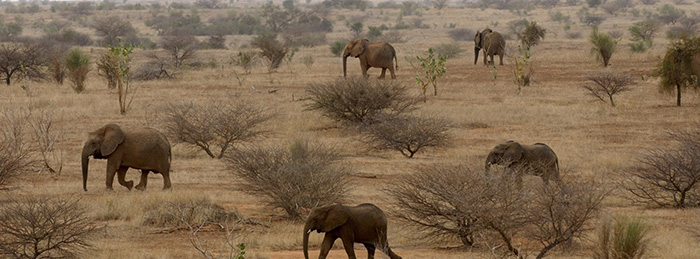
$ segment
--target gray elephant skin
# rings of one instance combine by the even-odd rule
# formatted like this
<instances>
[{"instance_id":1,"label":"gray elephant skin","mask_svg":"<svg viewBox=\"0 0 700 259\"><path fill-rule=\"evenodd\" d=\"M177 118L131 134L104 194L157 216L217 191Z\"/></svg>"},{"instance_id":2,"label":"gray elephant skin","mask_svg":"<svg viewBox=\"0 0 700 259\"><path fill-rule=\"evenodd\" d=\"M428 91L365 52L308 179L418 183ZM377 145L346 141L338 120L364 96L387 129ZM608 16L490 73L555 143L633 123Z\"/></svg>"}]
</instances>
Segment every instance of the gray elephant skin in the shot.
<instances>
[{"instance_id":1,"label":"gray elephant skin","mask_svg":"<svg viewBox=\"0 0 700 259\"><path fill-rule=\"evenodd\" d=\"M382 68L381 75L377 78L384 79L386 70L389 69L392 79L396 79L395 70L398 70L398 61L394 47L388 43L384 42L371 42L367 39L356 39L348 42L343 53L343 73L346 78L347 57L351 56L359 59L363 77L368 77L367 70L372 67ZM396 61L396 65L394 67L394 61Z\"/></svg>"},{"instance_id":2,"label":"gray elephant skin","mask_svg":"<svg viewBox=\"0 0 700 259\"><path fill-rule=\"evenodd\" d=\"M505 45L506 43L504 37L499 33L487 28L480 32L477 30L476 34L474 38L475 44L475 55L474 64L476 64L478 60L479 53L483 48L484 55L483 59L485 65L489 65L489 62L487 61L487 57L490 57L490 64L495 64L494 59L494 55L498 55L500 60L500 65L503 65L503 57L505 53Z\"/></svg>"},{"instance_id":3,"label":"gray elephant skin","mask_svg":"<svg viewBox=\"0 0 700 259\"><path fill-rule=\"evenodd\" d=\"M308 259L308 244L309 234L315 229L318 233L325 232L325 235L321 247L319 259L326 258L334 242L337 238L341 238L347 254L350 259L356 259L353 246L355 242L364 244L368 252L368 258L373 259L376 248L387 254L391 259L400 259L401 257L395 254L389 247L387 239L387 219L382 210L372 204L366 203L353 207L349 207L338 204L314 208L311 212L307 219L304 227L303 246L304 257Z\"/></svg>"},{"instance_id":4,"label":"gray elephant skin","mask_svg":"<svg viewBox=\"0 0 700 259\"><path fill-rule=\"evenodd\" d=\"M550 147L542 143L538 143L531 145L523 145L511 140L497 145L492 149L486 159L485 166L487 173L492 165L496 164L507 167L508 169L525 170L530 174L541 177L546 184L551 180L559 181L559 168L557 155Z\"/></svg>"},{"instance_id":5,"label":"gray elephant skin","mask_svg":"<svg viewBox=\"0 0 700 259\"><path fill-rule=\"evenodd\" d=\"M171 162L171 147L166 137L157 130L150 128L145 128L130 130L123 130L116 124L107 124L100 128L89 133L82 150L82 164L83 188L86 192L88 172L89 157L107 160L106 177L106 188L111 190L115 173L117 173L119 183L130 190L133 186L133 181L125 181L125 176L128 168L141 169L141 178L139 183L135 188L139 190L145 190L147 183L147 177L149 172L160 173L164 179L164 189L169 189L171 185L169 174Z\"/></svg>"}]
</instances>

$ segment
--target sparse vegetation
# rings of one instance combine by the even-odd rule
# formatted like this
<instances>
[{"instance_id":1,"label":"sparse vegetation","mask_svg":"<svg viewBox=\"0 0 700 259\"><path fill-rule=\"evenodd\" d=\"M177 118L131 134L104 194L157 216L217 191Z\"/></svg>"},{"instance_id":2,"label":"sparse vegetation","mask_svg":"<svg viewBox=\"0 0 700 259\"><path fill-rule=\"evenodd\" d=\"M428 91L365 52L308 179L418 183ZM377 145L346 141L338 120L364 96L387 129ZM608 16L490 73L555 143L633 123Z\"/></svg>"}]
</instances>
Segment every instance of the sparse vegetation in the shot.
<instances>
[{"instance_id":1,"label":"sparse vegetation","mask_svg":"<svg viewBox=\"0 0 700 259\"><path fill-rule=\"evenodd\" d=\"M465 28L462 28L458 29L453 29L448 31L448 34L451 39L455 41L473 41L475 33L474 30Z\"/></svg>"},{"instance_id":2,"label":"sparse vegetation","mask_svg":"<svg viewBox=\"0 0 700 259\"><path fill-rule=\"evenodd\" d=\"M427 102L427 89L428 85L432 85L434 89L434 95L437 96L437 80L444 75L446 71L445 64L447 57L439 53L438 53L436 58L433 51L431 47L428 51L428 56L424 58L416 55L416 58L419 62L424 74L416 76L416 82L421 86L422 90L423 98L424 102Z\"/></svg>"},{"instance_id":3,"label":"sparse vegetation","mask_svg":"<svg viewBox=\"0 0 700 259\"><path fill-rule=\"evenodd\" d=\"M661 24L657 20L653 19L646 19L646 20L634 23L633 25L629 27L630 36L632 41L639 42L643 42L647 48L652 46L653 38L654 36L661 27Z\"/></svg>"},{"instance_id":4,"label":"sparse vegetation","mask_svg":"<svg viewBox=\"0 0 700 259\"><path fill-rule=\"evenodd\" d=\"M545 29L540 26L535 22L529 22L522 31L520 31L517 35L521 42L521 44L529 48L529 47L537 45L540 41L544 39L546 33L546 29Z\"/></svg>"},{"instance_id":5,"label":"sparse vegetation","mask_svg":"<svg viewBox=\"0 0 700 259\"><path fill-rule=\"evenodd\" d=\"M408 158L413 158L416 153L427 148L440 148L446 146L449 140L449 136L447 132L449 125L445 120L437 118L425 118L409 116L395 116L382 118L377 123L363 127L363 131L366 135L365 142L377 149L382 150L394 150L398 151L404 156Z\"/></svg>"},{"instance_id":6,"label":"sparse vegetation","mask_svg":"<svg viewBox=\"0 0 700 259\"><path fill-rule=\"evenodd\" d=\"M95 234L99 228L95 226L87 215L87 210L75 200L42 198L28 198L11 201L0 208L0 229L4 229L0 233L0 253L16 258L43 258L76 257L91 246L90 237Z\"/></svg>"},{"instance_id":7,"label":"sparse vegetation","mask_svg":"<svg viewBox=\"0 0 700 259\"><path fill-rule=\"evenodd\" d=\"M73 83L73 88L77 93L81 93L84 89L84 84L88 73L91 69L89 56L85 54L79 49L76 48L69 52L65 60L65 66L68 72L68 79Z\"/></svg>"},{"instance_id":8,"label":"sparse vegetation","mask_svg":"<svg viewBox=\"0 0 700 259\"><path fill-rule=\"evenodd\" d=\"M591 53L596 56L596 61L602 61L604 66L606 68L609 64L610 59L615 51L618 41L613 39L610 35L599 32L597 27L594 27L588 39L594 45L591 49Z\"/></svg>"},{"instance_id":9,"label":"sparse vegetation","mask_svg":"<svg viewBox=\"0 0 700 259\"><path fill-rule=\"evenodd\" d=\"M182 143L204 150L209 157L219 159L223 158L227 151L239 143L251 140L264 134L266 130L260 129L260 124L270 119L271 115L267 111L244 102L236 103L228 101L205 104L186 103L182 104L169 104L163 109L162 122L165 133L176 143Z\"/></svg>"},{"instance_id":10,"label":"sparse vegetation","mask_svg":"<svg viewBox=\"0 0 700 259\"><path fill-rule=\"evenodd\" d=\"M633 201L649 205L680 208L700 206L700 191L698 183L700 179L700 131L694 130L692 131L677 131L670 134L671 139L675 142L673 146L651 149L639 160L639 165L625 172L623 185L630 194Z\"/></svg>"},{"instance_id":11,"label":"sparse vegetation","mask_svg":"<svg viewBox=\"0 0 700 259\"><path fill-rule=\"evenodd\" d=\"M631 218L623 216L619 216L613 219L607 219L600 225L597 236L596 245L594 252L594 259L638 259L645 258L649 245L649 234L650 226L638 218Z\"/></svg>"},{"instance_id":12,"label":"sparse vegetation","mask_svg":"<svg viewBox=\"0 0 700 259\"><path fill-rule=\"evenodd\" d=\"M320 144L314 143L301 139L297 139L288 146L264 147L253 147L248 149L240 150L234 155L227 156L224 160L230 170L241 182L244 191L253 194L262 196L266 198L269 206L283 209L290 218L298 218L312 208L337 202L350 190L351 185L349 177L350 169L346 166L339 163L340 156L336 151Z\"/></svg>"},{"instance_id":13,"label":"sparse vegetation","mask_svg":"<svg viewBox=\"0 0 700 259\"><path fill-rule=\"evenodd\" d=\"M330 50L333 55L337 57L341 57L340 56L344 50L345 47L347 43L345 41L339 40L337 40L330 44Z\"/></svg>"},{"instance_id":14,"label":"sparse vegetation","mask_svg":"<svg viewBox=\"0 0 700 259\"><path fill-rule=\"evenodd\" d=\"M377 121L378 116L385 115L395 116L410 111L415 108L416 102L416 98L411 97L408 93L406 86L400 84L393 81L378 81L355 77L355 78L342 79L322 84L311 84L307 87L306 92L311 103L307 104L306 110L318 110L325 116L333 120L346 122L354 124L361 123L371 123Z\"/></svg>"},{"instance_id":15,"label":"sparse vegetation","mask_svg":"<svg viewBox=\"0 0 700 259\"><path fill-rule=\"evenodd\" d=\"M586 83L581 86L585 89L588 90L589 94L595 97L601 101L606 103L606 97L610 102L611 106L615 106L613 96L623 92L630 91L630 87L634 82L631 76L618 73L604 72L597 74L588 76L587 79L592 83Z\"/></svg>"},{"instance_id":16,"label":"sparse vegetation","mask_svg":"<svg viewBox=\"0 0 700 259\"><path fill-rule=\"evenodd\" d=\"M534 73L534 69L530 61L530 48L528 45L523 48L520 44L518 47L518 53L514 57L515 65L514 72L514 81L518 87L518 92L520 92L522 87L529 86L532 80Z\"/></svg>"},{"instance_id":17,"label":"sparse vegetation","mask_svg":"<svg viewBox=\"0 0 700 259\"><path fill-rule=\"evenodd\" d=\"M256 36L251 43L254 46L260 49L260 55L266 59L269 63L269 69L274 70L278 68L285 57L290 53L291 49L289 47L277 40L277 34L264 33Z\"/></svg>"}]
</instances>

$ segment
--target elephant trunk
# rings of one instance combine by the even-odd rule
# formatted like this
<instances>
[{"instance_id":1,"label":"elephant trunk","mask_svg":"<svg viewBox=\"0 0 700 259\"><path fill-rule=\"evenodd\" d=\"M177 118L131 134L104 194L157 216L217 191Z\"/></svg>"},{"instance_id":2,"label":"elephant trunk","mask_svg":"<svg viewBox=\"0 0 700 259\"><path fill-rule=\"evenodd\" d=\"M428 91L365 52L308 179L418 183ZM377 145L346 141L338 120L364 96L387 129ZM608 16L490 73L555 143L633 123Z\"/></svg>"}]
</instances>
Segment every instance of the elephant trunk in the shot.
<instances>
[{"instance_id":1,"label":"elephant trunk","mask_svg":"<svg viewBox=\"0 0 700 259\"><path fill-rule=\"evenodd\" d=\"M309 235L311 231L311 228L309 223L307 222L305 225L304 229L303 242L303 248L304 258L307 259L309 258L308 253L308 245Z\"/></svg>"},{"instance_id":2,"label":"elephant trunk","mask_svg":"<svg viewBox=\"0 0 700 259\"><path fill-rule=\"evenodd\" d=\"M479 46L474 48L475 52L475 57L474 62L475 66L477 63L480 50Z\"/></svg>"},{"instance_id":3,"label":"elephant trunk","mask_svg":"<svg viewBox=\"0 0 700 259\"><path fill-rule=\"evenodd\" d=\"M485 164L485 171L488 172L491 164L495 163L494 154L492 153L490 153L487 158Z\"/></svg>"},{"instance_id":4,"label":"elephant trunk","mask_svg":"<svg viewBox=\"0 0 700 259\"><path fill-rule=\"evenodd\" d=\"M82 165L83 187L84 191L87 191L86 185L87 183L88 172L89 158L90 153L91 153L87 147L84 147L83 150L81 158L82 160Z\"/></svg>"},{"instance_id":5,"label":"elephant trunk","mask_svg":"<svg viewBox=\"0 0 700 259\"><path fill-rule=\"evenodd\" d=\"M343 56L343 74L345 79L346 75L346 72L347 58L349 55L349 53L347 54L344 53Z\"/></svg>"}]
</instances>

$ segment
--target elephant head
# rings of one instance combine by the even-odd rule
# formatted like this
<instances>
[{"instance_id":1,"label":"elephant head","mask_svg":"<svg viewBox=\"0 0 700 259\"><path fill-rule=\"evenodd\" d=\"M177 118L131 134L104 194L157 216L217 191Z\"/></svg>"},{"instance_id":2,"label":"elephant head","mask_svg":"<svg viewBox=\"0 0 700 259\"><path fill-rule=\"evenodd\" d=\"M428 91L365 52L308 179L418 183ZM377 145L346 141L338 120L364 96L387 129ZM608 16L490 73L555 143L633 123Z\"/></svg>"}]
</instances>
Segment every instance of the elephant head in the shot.
<instances>
[{"instance_id":1,"label":"elephant head","mask_svg":"<svg viewBox=\"0 0 700 259\"><path fill-rule=\"evenodd\" d=\"M485 168L487 172L493 163L494 164L502 165L507 167L519 161L523 156L524 151L522 146L518 143L511 140L496 146L492 149L487 158L485 164Z\"/></svg>"},{"instance_id":2,"label":"elephant head","mask_svg":"<svg viewBox=\"0 0 700 259\"><path fill-rule=\"evenodd\" d=\"M475 49L474 47L475 53L475 59L474 64L476 64L478 59L479 53L479 52L484 46L484 36L487 34L492 32L492 30L488 28L487 28L480 32L477 30L476 34L474 38L475 44Z\"/></svg>"},{"instance_id":3,"label":"elephant head","mask_svg":"<svg viewBox=\"0 0 700 259\"><path fill-rule=\"evenodd\" d=\"M111 155L124 140L125 138L125 134L117 124L108 124L95 131L88 134L88 138L85 142L83 147L81 159L82 159L82 165L83 185L84 191L87 191L86 187L88 172L89 155L97 159L104 159Z\"/></svg>"},{"instance_id":4,"label":"elephant head","mask_svg":"<svg viewBox=\"0 0 700 259\"><path fill-rule=\"evenodd\" d=\"M343 69L344 77L346 77L346 70L347 58L348 56L352 56L358 58L367 48L369 43L369 39L354 39L356 40L349 41L345 48L344 52L343 53Z\"/></svg>"},{"instance_id":5,"label":"elephant head","mask_svg":"<svg viewBox=\"0 0 700 259\"><path fill-rule=\"evenodd\" d=\"M308 259L308 241L310 232L316 230L318 233L323 232L328 232L346 223L349 217L349 213L340 205L330 205L322 207L318 207L313 209L307 219L304 227L303 244L303 250L305 258Z\"/></svg>"}]
</instances>

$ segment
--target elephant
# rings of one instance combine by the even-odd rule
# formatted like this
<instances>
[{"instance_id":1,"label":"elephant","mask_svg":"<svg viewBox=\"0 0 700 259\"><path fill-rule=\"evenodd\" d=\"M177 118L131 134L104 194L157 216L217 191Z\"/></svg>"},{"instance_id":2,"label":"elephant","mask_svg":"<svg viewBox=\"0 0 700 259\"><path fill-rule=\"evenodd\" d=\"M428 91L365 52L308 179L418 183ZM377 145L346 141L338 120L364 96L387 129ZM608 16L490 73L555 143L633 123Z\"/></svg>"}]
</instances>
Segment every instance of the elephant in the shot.
<instances>
[{"instance_id":1,"label":"elephant","mask_svg":"<svg viewBox=\"0 0 700 259\"><path fill-rule=\"evenodd\" d=\"M386 70L389 69L392 79L396 79L395 70L398 70L398 61L394 47L388 43L384 42L371 42L367 39L356 39L348 42L343 53L343 71L344 77L347 77L346 69L347 63L347 58L351 56L359 58L363 76L368 78L367 70L372 67L382 68L381 75L377 78L384 79ZM394 69L394 61L396 61L396 65Z\"/></svg>"},{"instance_id":2,"label":"elephant","mask_svg":"<svg viewBox=\"0 0 700 259\"><path fill-rule=\"evenodd\" d=\"M499 33L487 28L480 32L477 30L476 34L474 38L475 44L475 55L474 64L476 64L478 60L479 52L482 48L484 52L484 64L489 66L489 62L487 60L487 56L490 57L490 63L495 64L494 59L494 55L498 55L500 59L500 65L503 65L503 57L505 53L505 45L506 43L504 37Z\"/></svg>"},{"instance_id":3,"label":"elephant","mask_svg":"<svg viewBox=\"0 0 700 259\"><path fill-rule=\"evenodd\" d=\"M125 181L125 176L128 168L141 169L140 183L134 188L138 190L145 190L147 183L147 177L149 172L160 173L164 179L164 189L172 188L169 175L171 163L171 147L166 137L160 132L151 128L143 128L125 131L116 124L109 123L92 132L88 133L88 137L84 144L82 152L82 164L83 188L86 192L88 172L89 156L98 159L107 159L106 176L106 186L108 190L112 190L112 185L115 173L117 173L119 183L130 190L133 186L133 181Z\"/></svg>"},{"instance_id":4,"label":"elephant","mask_svg":"<svg viewBox=\"0 0 700 259\"><path fill-rule=\"evenodd\" d=\"M401 257L395 254L390 248L387 239L387 218L381 209L374 205L369 203L365 203L354 207L350 207L337 204L313 208L305 223L303 239L303 247L304 257L308 259L308 245L309 233L315 230L319 233L326 232L322 244L319 259L326 258L334 242L337 238L341 238L347 254L350 259L356 259L353 246L355 242L364 244L368 252L368 259L374 258L374 251L378 248L385 253L392 259L401 259Z\"/></svg>"},{"instance_id":5,"label":"elephant","mask_svg":"<svg viewBox=\"0 0 700 259\"><path fill-rule=\"evenodd\" d=\"M506 142L496 145L490 152L486 159L485 166L487 173L491 165L496 164L504 166L509 169L524 170L533 175L541 177L545 184L552 180L559 181L559 168L557 155L550 147L542 143L536 143L532 145L522 145L514 141L510 140ZM522 176L518 173L518 177Z\"/></svg>"}]
</instances>

